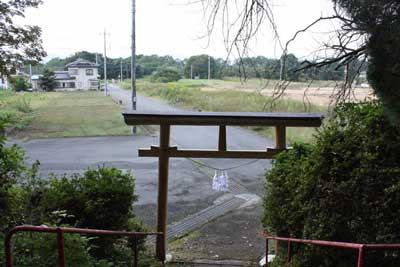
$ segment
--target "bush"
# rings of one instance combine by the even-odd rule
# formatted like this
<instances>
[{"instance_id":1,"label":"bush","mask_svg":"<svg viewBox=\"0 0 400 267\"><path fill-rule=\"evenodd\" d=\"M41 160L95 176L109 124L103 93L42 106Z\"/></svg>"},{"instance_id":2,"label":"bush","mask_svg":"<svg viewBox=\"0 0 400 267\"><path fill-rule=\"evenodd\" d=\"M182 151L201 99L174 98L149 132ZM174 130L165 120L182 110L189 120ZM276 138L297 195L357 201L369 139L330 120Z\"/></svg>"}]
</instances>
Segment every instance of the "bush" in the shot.
<instances>
[{"instance_id":1,"label":"bush","mask_svg":"<svg viewBox=\"0 0 400 267\"><path fill-rule=\"evenodd\" d=\"M139 224L133 225L129 220L134 217L132 210L133 204L138 198L134 193L134 179L129 173L125 173L115 168L101 168L97 170L88 170L82 175L77 174L72 177L63 177L60 179L52 178L49 186L43 197L42 205L46 214L57 214L59 211L66 214L60 218L60 223L71 225L81 228L101 229L112 230L133 230L142 231L143 227ZM100 259L113 257L115 253L114 246L118 238L110 237L103 237L92 240L91 244L97 247L93 251L95 256Z\"/></svg>"},{"instance_id":2,"label":"bush","mask_svg":"<svg viewBox=\"0 0 400 267\"><path fill-rule=\"evenodd\" d=\"M27 113L32 112L33 109L32 108L30 103L30 99L25 96L22 97L16 101L14 105L17 110L18 111L23 113Z\"/></svg>"},{"instance_id":3,"label":"bush","mask_svg":"<svg viewBox=\"0 0 400 267\"><path fill-rule=\"evenodd\" d=\"M17 76L10 79L11 88L15 91L18 92L22 91L26 91L27 90L29 85L25 79L21 76Z\"/></svg>"},{"instance_id":4,"label":"bush","mask_svg":"<svg viewBox=\"0 0 400 267\"><path fill-rule=\"evenodd\" d=\"M12 216L11 215L13 211L12 204L11 206L13 196L10 192L10 189L16 184L18 179L26 169L23 163L24 153L20 148L15 145L10 147L6 147L5 142L6 141L5 134L5 128L8 122L8 118L0 118L0 231L4 231L9 227L12 220Z\"/></svg>"},{"instance_id":5,"label":"bush","mask_svg":"<svg viewBox=\"0 0 400 267\"><path fill-rule=\"evenodd\" d=\"M136 219L132 211L133 203L138 199L134 192L134 178L129 174L113 168L109 169L104 167L97 170L88 170L81 175L77 174L71 177L53 177L49 180L41 179L38 175L39 162L29 168L24 166L24 151L17 146L5 146L6 139L4 133L8 119L0 119L0 265L4 265L4 234L13 227L23 224L89 228L113 230L140 231L145 231L145 227ZM65 243L68 266L130 266L132 258L132 240L125 238L94 237L89 238L77 235L65 234ZM56 242L55 235L48 234L24 233L15 236L13 247L15 254L15 262L17 266L56 266ZM142 239L140 249L142 257L140 266L153 266L154 261L147 254Z\"/></svg>"},{"instance_id":6,"label":"bush","mask_svg":"<svg viewBox=\"0 0 400 267\"><path fill-rule=\"evenodd\" d=\"M391 125L379 101L356 104L345 104L338 107L333 115L316 137L317 141L315 147L296 145L293 150L281 154L275 159L273 169L267 176L267 191L264 201L265 212L263 222L267 230L277 235L311 239L317 239L357 243L400 243L400 218L399 214L400 206L400 131ZM296 253L292 266L353 266L357 261L356 252L342 249L332 249L299 245L294 248ZM364 266L373 266L392 267L399 266L400 260L399 252L367 252Z\"/></svg>"},{"instance_id":7,"label":"bush","mask_svg":"<svg viewBox=\"0 0 400 267\"><path fill-rule=\"evenodd\" d=\"M55 234L19 233L13 237L13 258L15 266L24 267L38 266L45 267L49 267L58 266L57 240ZM89 251L88 238L74 234L65 234L64 238L66 262L68 266L93 267L94 259L90 256ZM0 247L1 250L0 255L4 255L4 244L3 237L0 237L1 242ZM5 266L5 262L3 262L4 257L0 257L0 262L1 266Z\"/></svg>"},{"instance_id":8,"label":"bush","mask_svg":"<svg viewBox=\"0 0 400 267\"><path fill-rule=\"evenodd\" d=\"M153 82L159 82L164 83L171 82L175 82L181 79L181 75L179 71L175 69L171 68L161 68L152 74L150 80Z\"/></svg>"}]
</instances>

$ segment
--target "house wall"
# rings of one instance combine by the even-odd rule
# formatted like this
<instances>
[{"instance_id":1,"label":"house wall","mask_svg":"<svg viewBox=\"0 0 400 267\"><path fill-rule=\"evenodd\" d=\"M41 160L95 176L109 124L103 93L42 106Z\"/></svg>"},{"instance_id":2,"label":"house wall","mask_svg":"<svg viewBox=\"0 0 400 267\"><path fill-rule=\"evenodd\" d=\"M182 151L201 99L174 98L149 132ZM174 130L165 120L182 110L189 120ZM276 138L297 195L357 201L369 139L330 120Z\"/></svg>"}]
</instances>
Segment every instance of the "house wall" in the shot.
<instances>
[{"instance_id":1,"label":"house wall","mask_svg":"<svg viewBox=\"0 0 400 267\"><path fill-rule=\"evenodd\" d=\"M68 80L63 80L59 79L61 80L56 80L56 85L54 89L58 91L65 91L76 90L76 82L74 80L66 79Z\"/></svg>"},{"instance_id":2,"label":"house wall","mask_svg":"<svg viewBox=\"0 0 400 267\"><path fill-rule=\"evenodd\" d=\"M37 91L41 90L40 86L39 85L39 80L32 80L31 85L32 83L32 89L33 91Z\"/></svg>"},{"instance_id":3,"label":"house wall","mask_svg":"<svg viewBox=\"0 0 400 267\"><path fill-rule=\"evenodd\" d=\"M96 90L97 88L91 85L91 81L89 80L97 80L98 73L98 69L96 68L69 68L69 72L71 77L75 77L76 79L76 89L81 90Z\"/></svg>"}]
</instances>

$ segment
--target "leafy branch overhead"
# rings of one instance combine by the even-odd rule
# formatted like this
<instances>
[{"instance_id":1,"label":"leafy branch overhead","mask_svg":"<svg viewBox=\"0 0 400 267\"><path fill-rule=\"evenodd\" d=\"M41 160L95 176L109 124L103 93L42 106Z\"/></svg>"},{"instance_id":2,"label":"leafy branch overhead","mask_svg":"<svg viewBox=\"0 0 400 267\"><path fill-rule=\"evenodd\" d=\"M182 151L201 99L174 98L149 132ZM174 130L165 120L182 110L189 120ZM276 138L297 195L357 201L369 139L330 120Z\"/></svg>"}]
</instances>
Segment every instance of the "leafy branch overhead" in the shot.
<instances>
[{"instance_id":1,"label":"leafy branch overhead","mask_svg":"<svg viewBox=\"0 0 400 267\"><path fill-rule=\"evenodd\" d=\"M20 67L28 63L36 63L42 60L46 55L42 45L41 34L42 33L40 27L24 25L26 26L17 25L14 20L17 17L24 17L24 13L27 8L36 8L43 2L40 0L10 0L7 2L0 2L0 75L4 75L7 76L13 73Z\"/></svg>"}]
</instances>

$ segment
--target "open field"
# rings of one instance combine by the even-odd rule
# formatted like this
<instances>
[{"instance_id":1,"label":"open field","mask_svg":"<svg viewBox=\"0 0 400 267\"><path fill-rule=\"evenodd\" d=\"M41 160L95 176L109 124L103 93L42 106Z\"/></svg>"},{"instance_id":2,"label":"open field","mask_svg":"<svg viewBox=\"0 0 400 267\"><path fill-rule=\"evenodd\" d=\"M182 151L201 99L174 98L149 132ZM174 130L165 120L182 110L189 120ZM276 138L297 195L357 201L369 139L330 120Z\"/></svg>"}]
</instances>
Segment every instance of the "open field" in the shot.
<instances>
[{"instance_id":1,"label":"open field","mask_svg":"<svg viewBox=\"0 0 400 267\"><path fill-rule=\"evenodd\" d=\"M149 96L160 98L170 103L185 109L195 110L210 111L266 112L323 113L327 111L327 107L311 104L304 104L303 102L289 99L280 99L275 101L257 91L227 90L206 90L205 84L216 86L221 86L226 83L223 81L182 80L175 83L153 83L143 80L138 80L138 91ZM289 128L287 134L289 142L300 141L304 141L308 142L312 141L315 129L309 128ZM251 129L264 136L269 137L274 137L274 129L262 127L253 127ZM129 86L129 82L126 82L121 85L128 90Z\"/></svg>"},{"instance_id":2,"label":"open field","mask_svg":"<svg viewBox=\"0 0 400 267\"><path fill-rule=\"evenodd\" d=\"M18 127L13 131L12 135L19 138L41 138L64 137L91 136L130 135L130 129L124 122L121 113L121 107L112 101L110 97L106 97L98 92L64 92L34 93L16 94L8 91L7 95L3 95L1 103L2 107L2 113L10 113L12 117L16 119ZM18 120L25 121L22 126ZM22 112L18 110L24 110L27 112Z\"/></svg>"},{"instance_id":3,"label":"open field","mask_svg":"<svg viewBox=\"0 0 400 267\"><path fill-rule=\"evenodd\" d=\"M252 79L243 81L238 78L228 78L224 80L193 80L183 79L176 83L185 87L198 88L202 91L208 92L221 91L238 91L252 93L257 93L269 97L273 96L274 92L278 85L278 80ZM312 83L300 82L293 82L289 83L284 94L282 95L282 99L294 100L320 106L326 107L332 104L333 99L331 97L340 84L335 81L313 81ZM369 88L355 88L354 94L349 97L353 101L362 101L372 96L372 90ZM139 89L148 87L145 80L139 80L138 85ZM129 82L124 83L125 88L129 88Z\"/></svg>"}]
</instances>

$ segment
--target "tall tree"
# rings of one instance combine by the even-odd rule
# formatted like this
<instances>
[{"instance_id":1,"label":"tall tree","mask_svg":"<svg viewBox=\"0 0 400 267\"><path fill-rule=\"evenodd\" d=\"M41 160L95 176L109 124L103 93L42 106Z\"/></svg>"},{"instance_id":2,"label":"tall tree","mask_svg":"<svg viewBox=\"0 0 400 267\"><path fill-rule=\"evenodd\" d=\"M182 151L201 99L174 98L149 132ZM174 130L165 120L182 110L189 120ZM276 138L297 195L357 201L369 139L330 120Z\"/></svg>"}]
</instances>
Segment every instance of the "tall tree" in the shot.
<instances>
[{"instance_id":1,"label":"tall tree","mask_svg":"<svg viewBox=\"0 0 400 267\"><path fill-rule=\"evenodd\" d=\"M40 87L45 91L53 91L56 85L55 76L54 72L47 69L45 69L42 76L40 78Z\"/></svg>"},{"instance_id":2,"label":"tall tree","mask_svg":"<svg viewBox=\"0 0 400 267\"><path fill-rule=\"evenodd\" d=\"M186 78L200 77L200 79L207 79L208 77L208 68L209 56L207 55L199 55L197 56L193 56L188 59L185 63L184 74ZM215 60L211 56L210 61L211 77L214 78L216 77L216 64ZM190 76L193 75L193 77Z\"/></svg>"},{"instance_id":3,"label":"tall tree","mask_svg":"<svg viewBox=\"0 0 400 267\"><path fill-rule=\"evenodd\" d=\"M36 63L42 60L42 58L46 56L46 54L42 46L41 35L41 29L37 26L19 26L14 23L14 17L24 17L24 13L26 9L31 7L36 8L43 2L40 0L9 0L0 2L0 74L3 75L8 76L19 68L28 63Z\"/></svg>"}]
</instances>

